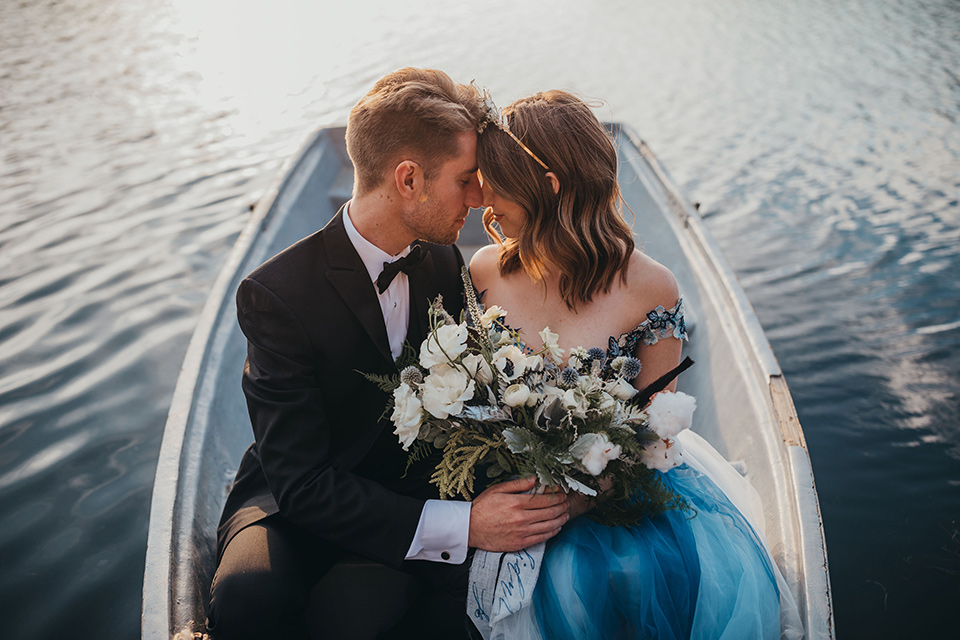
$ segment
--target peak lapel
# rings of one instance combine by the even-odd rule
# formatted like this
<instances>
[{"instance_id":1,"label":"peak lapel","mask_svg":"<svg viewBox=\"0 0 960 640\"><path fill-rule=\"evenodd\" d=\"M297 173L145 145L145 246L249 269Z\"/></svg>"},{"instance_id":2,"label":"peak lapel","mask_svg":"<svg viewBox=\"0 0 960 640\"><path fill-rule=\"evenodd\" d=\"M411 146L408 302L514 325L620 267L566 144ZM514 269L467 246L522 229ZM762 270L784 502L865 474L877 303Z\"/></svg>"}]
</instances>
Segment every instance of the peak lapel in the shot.
<instances>
[{"instance_id":1,"label":"peak lapel","mask_svg":"<svg viewBox=\"0 0 960 640\"><path fill-rule=\"evenodd\" d=\"M324 241L328 256L329 268L325 274L327 278L336 289L346 305L358 320L379 351L389 362L393 362L381 309L374 286L363 263L346 234L342 219L342 212L339 212L324 229Z\"/></svg>"},{"instance_id":2,"label":"peak lapel","mask_svg":"<svg viewBox=\"0 0 960 640\"><path fill-rule=\"evenodd\" d=\"M428 331L428 323L427 310L431 301L431 284L434 279L435 268L432 253L427 251L422 263L408 274L410 293L410 315L407 339L415 349L419 349L420 344L426 336Z\"/></svg>"}]
</instances>

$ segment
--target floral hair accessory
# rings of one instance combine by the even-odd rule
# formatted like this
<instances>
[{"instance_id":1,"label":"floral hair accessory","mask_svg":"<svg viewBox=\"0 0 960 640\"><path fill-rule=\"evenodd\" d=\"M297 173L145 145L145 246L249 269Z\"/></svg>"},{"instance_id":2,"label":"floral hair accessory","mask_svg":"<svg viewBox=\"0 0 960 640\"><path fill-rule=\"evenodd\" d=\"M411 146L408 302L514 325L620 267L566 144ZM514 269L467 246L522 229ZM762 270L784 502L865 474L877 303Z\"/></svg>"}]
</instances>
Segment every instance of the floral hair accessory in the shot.
<instances>
[{"instance_id":1,"label":"floral hair accessory","mask_svg":"<svg viewBox=\"0 0 960 640\"><path fill-rule=\"evenodd\" d=\"M501 111L493 101L488 89L484 88L480 93L480 108L483 115L477 127L478 134L482 134L488 125L492 124L502 131L506 133L532 158L547 171L550 170L547 164L543 161L513 133L511 131Z\"/></svg>"}]
</instances>

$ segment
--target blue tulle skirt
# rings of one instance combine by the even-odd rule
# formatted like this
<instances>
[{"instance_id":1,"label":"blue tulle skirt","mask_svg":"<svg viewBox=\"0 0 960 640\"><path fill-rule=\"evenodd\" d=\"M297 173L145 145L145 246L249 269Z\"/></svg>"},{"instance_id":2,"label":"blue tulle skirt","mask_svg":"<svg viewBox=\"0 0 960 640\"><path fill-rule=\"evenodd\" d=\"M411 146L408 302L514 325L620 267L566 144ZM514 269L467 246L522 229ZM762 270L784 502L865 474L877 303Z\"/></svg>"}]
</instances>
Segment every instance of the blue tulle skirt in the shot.
<instances>
[{"instance_id":1,"label":"blue tulle skirt","mask_svg":"<svg viewBox=\"0 0 960 640\"><path fill-rule=\"evenodd\" d=\"M665 484L686 499L692 511L671 510L629 527L606 527L581 517L567 526L547 547L527 620L529 636L552 640L633 638L680 639L767 639L780 637L780 598L775 567L753 527L709 477L685 464L664 473Z\"/></svg>"}]
</instances>

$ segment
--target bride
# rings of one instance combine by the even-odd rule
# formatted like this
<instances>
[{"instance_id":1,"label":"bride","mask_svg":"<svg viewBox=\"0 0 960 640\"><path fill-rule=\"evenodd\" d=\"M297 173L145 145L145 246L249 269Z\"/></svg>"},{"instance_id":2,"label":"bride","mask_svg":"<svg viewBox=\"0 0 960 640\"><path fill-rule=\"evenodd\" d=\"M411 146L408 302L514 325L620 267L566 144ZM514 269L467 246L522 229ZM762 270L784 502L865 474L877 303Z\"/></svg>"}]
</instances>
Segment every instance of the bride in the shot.
<instances>
[{"instance_id":1,"label":"bride","mask_svg":"<svg viewBox=\"0 0 960 640\"><path fill-rule=\"evenodd\" d=\"M685 333L684 308L673 273L635 248L631 230L620 215L616 149L586 103L564 91L549 91L518 100L498 115L492 110L478 143L478 161L482 184L485 227L496 243L480 249L470 263L471 276L486 306L497 305L509 312L506 320L514 329L524 329L528 348L540 349L535 328L550 326L566 353L576 347L607 347L612 336L643 365L634 383L640 389L678 365ZM704 440L689 432L683 432L684 463L662 474L666 485L686 500L691 510L670 510L629 527L607 527L584 517L576 518L548 543L530 605L496 623L491 635L510 639L655 638L777 638L803 635L793 600L753 523L763 517L750 508L758 500L752 489Z\"/></svg>"}]
</instances>

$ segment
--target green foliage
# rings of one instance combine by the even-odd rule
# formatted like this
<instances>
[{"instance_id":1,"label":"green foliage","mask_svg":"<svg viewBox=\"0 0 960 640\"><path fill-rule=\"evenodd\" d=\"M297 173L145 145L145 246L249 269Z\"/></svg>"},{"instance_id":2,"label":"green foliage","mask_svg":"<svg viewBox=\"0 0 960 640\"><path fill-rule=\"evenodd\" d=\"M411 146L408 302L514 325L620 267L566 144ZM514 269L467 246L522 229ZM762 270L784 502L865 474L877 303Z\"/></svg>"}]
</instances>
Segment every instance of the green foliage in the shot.
<instances>
[{"instance_id":1,"label":"green foliage","mask_svg":"<svg viewBox=\"0 0 960 640\"><path fill-rule=\"evenodd\" d=\"M506 446L503 437L500 433L489 433L482 423L469 422L447 432L450 436L444 447L442 458L431 479L431 483L437 484L441 498L453 498L459 495L466 500L472 500L477 466L485 461L496 462L498 451Z\"/></svg>"},{"instance_id":2,"label":"green foliage","mask_svg":"<svg viewBox=\"0 0 960 640\"><path fill-rule=\"evenodd\" d=\"M413 465L429 458L435 454L436 450L431 442L425 440L417 439L411 446L408 452L408 456L404 472L404 478Z\"/></svg>"},{"instance_id":3,"label":"green foliage","mask_svg":"<svg viewBox=\"0 0 960 640\"><path fill-rule=\"evenodd\" d=\"M612 479L612 485L596 503L596 507L586 515L591 519L606 526L626 526L636 524L644 519L672 509L679 509L692 512L692 509L683 498L672 492L663 482L660 473L652 470L641 464L627 464L620 460L610 462L604 475Z\"/></svg>"},{"instance_id":4,"label":"green foliage","mask_svg":"<svg viewBox=\"0 0 960 640\"><path fill-rule=\"evenodd\" d=\"M367 380L375 384L384 392L390 394L397 388L400 386L399 374L375 374L358 371L356 372L359 373Z\"/></svg>"},{"instance_id":5,"label":"green foliage","mask_svg":"<svg viewBox=\"0 0 960 640\"><path fill-rule=\"evenodd\" d=\"M411 345L408 341L405 341L400 354L397 358L395 362L398 371L401 371L408 366L418 366L418 362L419 354L416 348ZM397 385L399 387L399 377Z\"/></svg>"}]
</instances>

